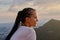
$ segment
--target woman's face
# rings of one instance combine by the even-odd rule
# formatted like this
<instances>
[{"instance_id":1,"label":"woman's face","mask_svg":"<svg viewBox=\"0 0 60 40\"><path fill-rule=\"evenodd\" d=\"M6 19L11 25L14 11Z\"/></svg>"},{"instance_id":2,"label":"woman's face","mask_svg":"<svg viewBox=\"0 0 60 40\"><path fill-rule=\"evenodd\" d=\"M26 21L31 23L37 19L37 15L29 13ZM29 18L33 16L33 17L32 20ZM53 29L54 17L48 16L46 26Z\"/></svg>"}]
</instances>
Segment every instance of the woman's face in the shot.
<instances>
[{"instance_id":1,"label":"woman's face","mask_svg":"<svg viewBox=\"0 0 60 40\"><path fill-rule=\"evenodd\" d=\"M38 21L36 13L36 11L31 11L31 14L33 14L29 17L28 17L27 21L30 27L31 26L36 26L37 21Z\"/></svg>"}]
</instances>

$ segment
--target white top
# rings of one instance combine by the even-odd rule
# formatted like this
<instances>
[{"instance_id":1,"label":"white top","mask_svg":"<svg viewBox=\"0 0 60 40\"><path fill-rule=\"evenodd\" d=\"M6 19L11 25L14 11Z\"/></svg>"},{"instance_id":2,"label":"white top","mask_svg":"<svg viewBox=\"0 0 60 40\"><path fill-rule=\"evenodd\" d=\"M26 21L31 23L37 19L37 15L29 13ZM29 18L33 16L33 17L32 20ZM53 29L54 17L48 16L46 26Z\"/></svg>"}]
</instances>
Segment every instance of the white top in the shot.
<instances>
[{"instance_id":1,"label":"white top","mask_svg":"<svg viewBox=\"0 0 60 40\"><path fill-rule=\"evenodd\" d=\"M17 31L13 34L10 40L36 40L36 33L34 29L32 27L20 26Z\"/></svg>"}]
</instances>

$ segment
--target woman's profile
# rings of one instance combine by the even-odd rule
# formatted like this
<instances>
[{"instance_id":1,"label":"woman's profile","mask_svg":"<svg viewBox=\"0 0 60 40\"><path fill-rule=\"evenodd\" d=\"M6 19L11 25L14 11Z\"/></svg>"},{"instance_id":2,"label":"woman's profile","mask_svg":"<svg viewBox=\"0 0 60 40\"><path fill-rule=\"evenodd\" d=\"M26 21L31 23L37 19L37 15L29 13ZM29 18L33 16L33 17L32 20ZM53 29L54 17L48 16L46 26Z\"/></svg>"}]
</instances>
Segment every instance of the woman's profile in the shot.
<instances>
[{"instance_id":1,"label":"woman's profile","mask_svg":"<svg viewBox=\"0 0 60 40\"><path fill-rule=\"evenodd\" d=\"M14 25L11 31L8 36L7 36L5 40L36 40L36 34L34 29L32 28L35 27L36 27L36 22L37 24L38 18L37 20L36 10L32 8L24 8L24 9L18 12Z\"/></svg>"}]
</instances>

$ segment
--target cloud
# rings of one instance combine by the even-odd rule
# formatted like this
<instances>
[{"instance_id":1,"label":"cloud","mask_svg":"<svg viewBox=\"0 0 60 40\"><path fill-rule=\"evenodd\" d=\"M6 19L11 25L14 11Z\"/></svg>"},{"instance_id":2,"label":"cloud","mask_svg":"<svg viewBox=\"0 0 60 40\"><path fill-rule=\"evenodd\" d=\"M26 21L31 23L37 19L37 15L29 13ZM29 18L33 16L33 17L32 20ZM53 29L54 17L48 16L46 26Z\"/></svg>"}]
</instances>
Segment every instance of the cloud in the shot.
<instances>
[{"instance_id":1,"label":"cloud","mask_svg":"<svg viewBox=\"0 0 60 40\"><path fill-rule=\"evenodd\" d=\"M12 0L0 0L0 12L3 12L8 10L12 2Z\"/></svg>"},{"instance_id":2,"label":"cloud","mask_svg":"<svg viewBox=\"0 0 60 40\"><path fill-rule=\"evenodd\" d=\"M25 7L32 7L32 8L35 8L37 11L38 12L39 21L41 19L43 20L43 19L51 19L51 18L60 19L59 17L60 17L60 0L0 0L0 3L1 5L0 5L0 13L1 15L0 15L0 19L4 21L3 19L4 19L8 21L9 20L10 21L11 18L13 21L14 17L16 17L16 15L15 14L17 14L17 12L18 10L22 10L23 8L25 8ZM9 16L10 16L10 19L9 19ZM2 15L1 13L3 13ZM2 17L3 17L3 18ZM2 19L1 18L2 18Z\"/></svg>"},{"instance_id":3,"label":"cloud","mask_svg":"<svg viewBox=\"0 0 60 40\"><path fill-rule=\"evenodd\" d=\"M26 7L31 7L33 5L34 1L35 0L13 0L13 2L9 9L9 11L16 11Z\"/></svg>"},{"instance_id":4,"label":"cloud","mask_svg":"<svg viewBox=\"0 0 60 40\"><path fill-rule=\"evenodd\" d=\"M35 0L35 5L40 5L49 4L56 3L60 3L60 0Z\"/></svg>"},{"instance_id":5,"label":"cloud","mask_svg":"<svg viewBox=\"0 0 60 40\"><path fill-rule=\"evenodd\" d=\"M39 15L56 15L54 16L59 15L60 15L60 4L58 3L56 4L51 4L40 7L42 8L38 8L39 10Z\"/></svg>"},{"instance_id":6,"label":"cloud","mask_svg":"<svg viewBox=\"0 0 60 40\"><path fill-rule=\"evenodd\" d=\"M12 3L12 0L0 0L0 5L8 5Z\"/></svg>"}]
</instances>

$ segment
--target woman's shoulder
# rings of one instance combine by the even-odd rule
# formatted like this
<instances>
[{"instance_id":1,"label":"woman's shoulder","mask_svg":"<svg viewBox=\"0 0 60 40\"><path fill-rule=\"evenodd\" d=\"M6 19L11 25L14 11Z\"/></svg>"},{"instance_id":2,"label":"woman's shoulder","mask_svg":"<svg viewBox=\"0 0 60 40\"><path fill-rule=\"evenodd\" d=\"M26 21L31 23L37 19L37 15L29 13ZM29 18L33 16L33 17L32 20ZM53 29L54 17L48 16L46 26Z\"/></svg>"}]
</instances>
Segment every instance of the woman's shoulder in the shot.
<instances>
[{"instance_id":1,"label":"woman's shoulder","mask_svg":"<svg viewBox=\"0 0 60 40\"><path fill-rule=\"evenodd\" d=\"M35 30L31 27L24 26L20 26L20 30L27 31L33 31Z\"/></svg>"},{"instance_id":2,"label":"woman's shoulder","mask_svg":"<svg viewBox=\"0 0 60 40\"><path fill-rule=\"evenodd\" d=\"M19 35L23 35L21 34L26 35L31 33L33 29L25 26L20 26L16 32L15 31L15 35L18 34Z\"/></svg>"}]
</instances>

